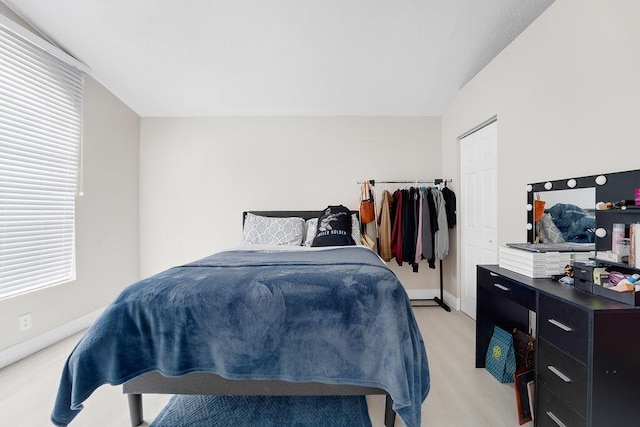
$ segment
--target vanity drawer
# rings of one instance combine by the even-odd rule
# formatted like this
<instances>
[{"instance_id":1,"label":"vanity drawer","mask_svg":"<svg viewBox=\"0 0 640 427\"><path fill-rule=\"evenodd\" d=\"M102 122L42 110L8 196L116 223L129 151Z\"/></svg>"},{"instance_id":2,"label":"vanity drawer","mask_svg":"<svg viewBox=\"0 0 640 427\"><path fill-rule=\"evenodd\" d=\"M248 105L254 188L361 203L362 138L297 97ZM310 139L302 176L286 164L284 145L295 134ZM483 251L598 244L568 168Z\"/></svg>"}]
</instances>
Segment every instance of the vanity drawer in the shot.
<instances>
[{"instance_id":1,"label":"vanity drawer","mask_svg":"<svg viewBox=\"0 0 640 427\"><path fill-rule=\"evenodd\" d=\"M576 277L574 277L574 287L578 289L592 293L593 291L593 287L594 285L592 281L591 281Z\"/></svg>"},{"instance_id":2,"label":"vanity drawer","mask_svg":"<svg viewBox=\"0 0 640 427\"><path fill-rule=\"evenodd\" d=\"M576 358L585 364L587 363L589 324L589 313L572 305L540 293L539 297L538 324L538 335L558 348Z\"/></svg>"},{"instance_id":3,"label":"vanity drawer","mask_svg":"<svg viewBox=\"0 0 640 427\"><path fill-rule=\"evenodd\" d=\"M588 262L573 262L574 282L574 287L578 289L584 290L588 292L593 292L594 269L600 265L592 261Z\"/></svg>"},{"instance_id":4,"label":"vanity drawer","mask_svg":"<svg viewBox=\"0 0 640 427\"><path fill-rule=\"evenodd\" d=\"M481 269L479 271L478 283L482 286L515 302L531 310L535 310L535 291L523 285L496 273Z\"/></svg>"},{"instance_id":5,"label":"vanity drawer","mask_svg":"<svg viewBox=\"0 0 640 427\"><path fill-rule=\"evenodd\" d=\"M537 386L538 402L538 407L536 410L536 425L539 427L582 427L587 425L586 419L565 404L546 387L543 385Z\"/></svg>"},{"instance_id":6,"label":"vanity drawer","mask_svg":"<svg viewBox=\"0 0 640 427\"><path fill-rule=\"evenodd\" d=\"M572 357L554 347L543 339L538 339L538 362L537 375L538 381L546 386L555 393L560 400L577 411L584 417L587 413L587 371L585 365Z\"/></svg>"},{"instance_id":7,"label":"vanity drawer","mask_svg":"<svg viewBox=\"0 0 640 427\"><path fill-rule=\"evenodd\" d=\"M593 281L593 271L595 264L592 265L590 264L579 262L574 262L573 265L574 279L580 279L591 282Z\"/></svg>"}]
</instances>

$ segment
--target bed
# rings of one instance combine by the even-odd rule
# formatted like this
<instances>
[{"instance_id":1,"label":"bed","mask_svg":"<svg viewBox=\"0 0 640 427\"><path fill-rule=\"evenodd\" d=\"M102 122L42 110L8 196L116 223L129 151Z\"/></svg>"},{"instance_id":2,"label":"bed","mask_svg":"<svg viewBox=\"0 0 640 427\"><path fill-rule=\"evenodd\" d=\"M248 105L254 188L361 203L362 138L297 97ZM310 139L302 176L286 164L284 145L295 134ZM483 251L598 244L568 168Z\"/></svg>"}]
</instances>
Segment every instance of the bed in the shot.
<instances>
[{"instance_id":1,"label":"bed","mask_svg":"<svg viewBox=\"0 0 640 427\"><path fill-rule=\"evenodd\" d=\"M55 425L68 425L90 395L101 384L123 385L123 392L128 395L132 426L142 423L142 393L248 395L386 395L385 426L393 426L396 412L407 427L419 427L422 404L429 390L429 370L424 344L416 323L408 296L395 276L375 253L363 246L308 248L300 245L292 248L254 246L221 252L194 262L170 269L128 287L105 311L80 341L65 364L52 416ZM320 211L263 212L248 213L269 218L277 217L318 218Z\"/></svg>"}]
</instances>

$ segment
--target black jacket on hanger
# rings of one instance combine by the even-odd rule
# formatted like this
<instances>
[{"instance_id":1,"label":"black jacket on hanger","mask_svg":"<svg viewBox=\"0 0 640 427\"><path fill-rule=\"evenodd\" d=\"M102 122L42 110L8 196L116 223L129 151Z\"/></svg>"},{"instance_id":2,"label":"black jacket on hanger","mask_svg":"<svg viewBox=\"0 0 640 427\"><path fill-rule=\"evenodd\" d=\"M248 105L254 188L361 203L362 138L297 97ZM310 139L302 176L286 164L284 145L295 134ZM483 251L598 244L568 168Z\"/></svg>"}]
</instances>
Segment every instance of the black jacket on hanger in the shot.
<instances>
[{"instance_id":1,"label":"black jacket on hanger","mask_svg":"<svg viewBox=\"0 0 640 427\"><path fill-rule=\"evenodd\" d=\"M428 260L429 268L436 269L435 262L435 234L439 229L437 217L437 212L435 203L431 189L427 189L427 201L429 210L430 222L431 242L430 240L431 248L431 256ZM428 231L423 230L423 233Z\"/></svg>"},{"instance_id":2,"label":"black jacket on hanger","mask_svg":"<svg viewBox=\"0 0 640 427\"><path fill-rule=\"evenodd\" d=\"M445 186L441 191L445 202L445 206L446 214L447 218L448 228L453 228L456 224L456 196L454 192Z\"/></svg>"}]
</instances>

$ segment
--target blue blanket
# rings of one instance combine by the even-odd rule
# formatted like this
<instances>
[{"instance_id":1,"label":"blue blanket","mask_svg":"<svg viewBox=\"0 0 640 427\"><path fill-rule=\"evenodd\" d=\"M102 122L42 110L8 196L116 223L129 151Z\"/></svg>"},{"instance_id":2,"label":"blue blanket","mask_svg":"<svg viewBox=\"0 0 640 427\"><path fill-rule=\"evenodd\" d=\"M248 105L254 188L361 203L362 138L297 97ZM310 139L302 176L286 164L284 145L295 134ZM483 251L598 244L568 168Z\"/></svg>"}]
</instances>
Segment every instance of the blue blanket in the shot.
<instances>
[{"instance_id":1,"label":"blue blanket","mask_svg":"<svg viewBox=\"0 0 640 427\"><path fill-rule=\"evenodd\" d=\"M565 242L578 243L595 243L596 238L595 233L596 223L594 214L590 214L583 209L573 204L558 203L547 210L551 215L553 222L559 230Z\"/></svg>"},{"instance_id":2,"label":"blue blanket","mask_svg":"<svg viewBox=\"0 0 640 427\"><path fill-rule=\"evenodd\" d=\"M394 409L407 427L419 427L421 417L421 405L429 390L430 381L426 352L407 294L395 276L374 253L365 248L354 246L317 251L239 251L223 252L186 265L170 269L126 288L89 329L71 353L64 367L52 416L53 423L60 426L69 424L82 408L82 404L96 388L105 383L117 385L144 373L156 371L170 377L193 372L212 372L229 379L276 379L288 381L362 385L382 388L392 396Z\"/></svg>"}]
</instances>

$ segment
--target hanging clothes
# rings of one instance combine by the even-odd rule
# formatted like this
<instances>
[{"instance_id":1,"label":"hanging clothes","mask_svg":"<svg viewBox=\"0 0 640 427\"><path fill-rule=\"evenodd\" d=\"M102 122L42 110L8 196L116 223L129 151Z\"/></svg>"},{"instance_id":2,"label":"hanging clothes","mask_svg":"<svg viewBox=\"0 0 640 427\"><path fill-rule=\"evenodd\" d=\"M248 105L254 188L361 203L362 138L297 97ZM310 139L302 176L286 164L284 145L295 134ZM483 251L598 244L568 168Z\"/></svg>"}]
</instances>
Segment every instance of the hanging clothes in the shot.
<instances>
[{"instance_id":1,"label":"hanging clothes","mask_svg":"<svg viewBox=\"0 0 640 427\"><path fill-rule=\"evenodd\" d=\"M455 194L445 186L442 190L437 187L429 187L397 189L392 193L384 189L377 220L379 245L378 250L380 257L388 262L394 258L400 267L406 262L413 266L413 271L418 272L419 263L423 259L427 259L429 268L436 269L436 260L441 260L448 255L450 243L448 229L451 220L455 225Z\"/></svg>"},{"instance_id":2,"label":"hanging clothes","mask_svg":"<svg viewBox=\"0 0 640 427\"><path fill-rule=\"evenodd\" d=\"M382 191L380 211L378 218L379 224L379 255L384 261L389 262L393 257L391 250L391 235L392 223L391 214L392 194L387 190Z\"/></svg>"},{"instance_id":3,"label":"hanging clothes","mask_svg":"<svg viewBox=\"0 0 640 427\"><path fill-rule=\"evenodd\" d=\"M403 199L402 190L397 189L393 194L393 205L392 209L394 218L393 217L393 222L391 238L391 253L400 267L402 265L403 255L402 230L403 226L402 222L403 218Z\"/></svg>"},{"instance_id":4,"label":"hanging clothes","mask_svg":"<svg viewBox=\"0 0 640 427\"><path fill-rule=\"evenodd\" d=\"M434 257L439 260L443 259L448 254L449 248L449 240L447 218L444 198L441 191L438 189L432 189L432 194L436 208L436 215L438 226L438 230L434 235Z\"/></svg>"},{"instance_id":5,"label":"hanging clothes","mask_svg":"<svg viewBox=\"0 0 640 427\"><path fill-rule=\"evenodd\" d=\"M409 189L402 190L403 198L403 226L402 230L403 252L403 261L407 262L413 265L415 262L416 234L417 222L416 197L415 199L416 193L415 188L412 187Z\"/></svg>"},{"instance_id":6,"label":"hanging clothes","mask_svg":"<svg viewBox=\"0 0 640 427\"><path fill-rule=\"evenodd\" d=\"M445 187L441 190L444 198L448 228L453 229L456 224L456 196L454 192L448 188L445 183Z\"/></svg>"},{"instance_id":7,"label":"hanging clothes","mask_svg":"<svg viewBox=\"0 0 640 427\"><path fill-rule=\"evenodd\" d=\"M423 240L423 256L428 262L429 268L434 269L436 268L435 261L434 242L435 244L435 234L438 230L438 225L436 207L432 194L432 188L424 188L424 199L426 203L423 203L423 232L422 236Z\"/></svg>"},{"instance_id":8,"label":"hanging clothes","mask_svg":"<svg viewBox=\"0 0 640 427\"><path fill-rule=\"evenodd\" d=\"M431 227L431 222L430 207L427 198L431 196L427 188L421 186L421 195L423 203L422 218L422 231L420 236L422 240L422 254L423 258L429 260L433 258L433 249Z\"/></svg>"},{"instance_id":9,"label":"hanging clothes","mask_svg":"<svg viewBox=\"0 0 640 427\"><path fill-rule=\"evenodd\" d=\"M422 237L423 221L423 203L424 199L422 193L420 189L417 189L418 205L418 213L417 217L418 223L416 241L415 264L419 264L419 263L423 258L423 254L422 245L423 241Z\"/></svg>"}]
</instances>

